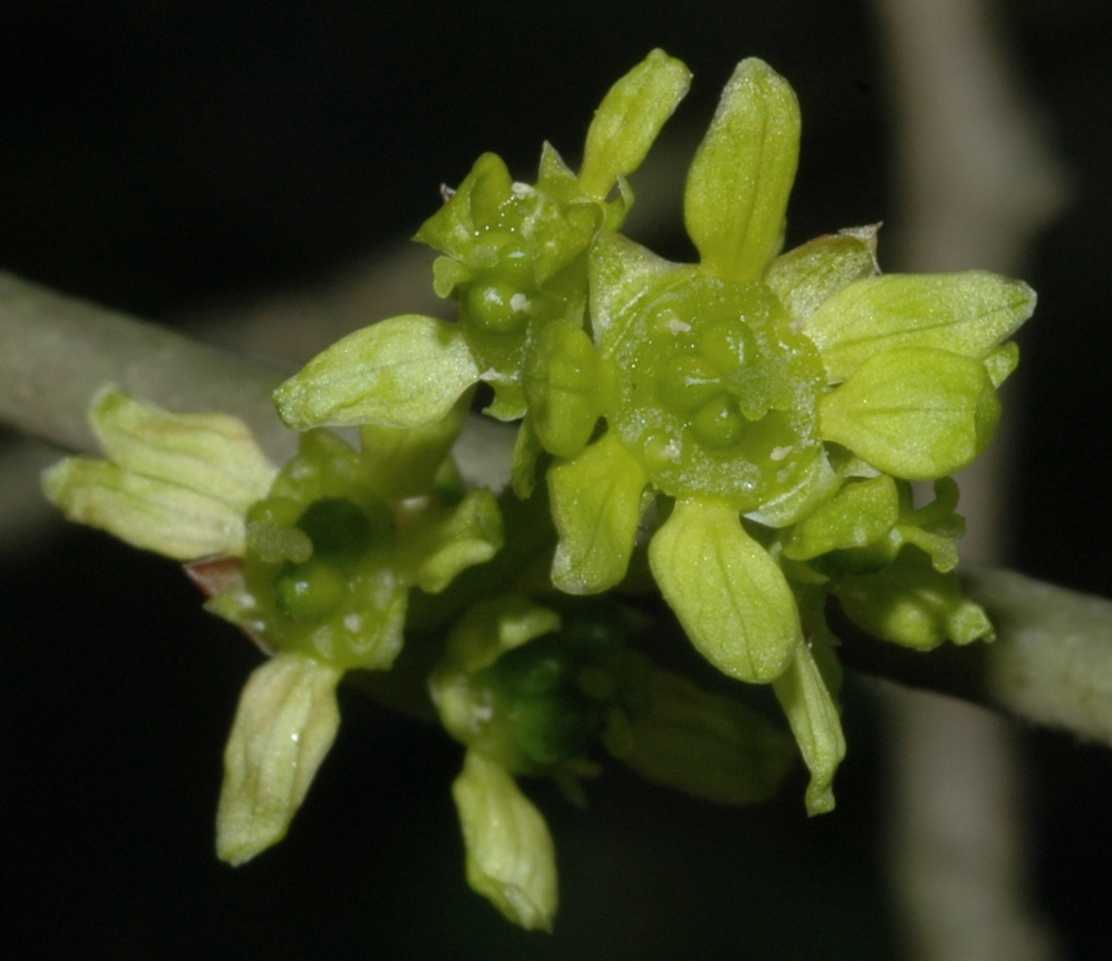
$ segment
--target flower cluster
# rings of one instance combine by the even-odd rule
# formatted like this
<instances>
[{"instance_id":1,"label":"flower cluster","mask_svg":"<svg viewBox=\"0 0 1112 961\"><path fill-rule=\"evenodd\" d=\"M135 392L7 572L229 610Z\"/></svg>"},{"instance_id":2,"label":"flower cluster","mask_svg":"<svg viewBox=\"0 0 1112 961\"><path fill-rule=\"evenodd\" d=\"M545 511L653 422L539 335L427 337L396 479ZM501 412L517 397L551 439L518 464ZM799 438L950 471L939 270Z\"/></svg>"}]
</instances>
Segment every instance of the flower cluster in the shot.
<instances>
[{"instance_id":1,"label":"flower cluster","mask_svg":"<svg viewBox=\"0 0 1112 961\"><path fill-rule=\"evenodd\" d=\"M781 253L801 134L798 102L788 83L759 59L739 63L687 174L683 216L699 262L673 264L619 232L634 197L626 177L636 170L690 85L686 66L656 50L612 87L591 121L578 174L546 143L535 184L515 183L500 157L485 153L415 237L437 251L432 286L458 307L455 321L402 314L353 333L314 358L274 394L282 420L303 434L299 453L279 471L268 463L239 423L218 415L172 415L108 390L94 402L92 419L110 460L69 459L47 474L47 493L72 517L184 561L211 595L208 609L246 630L271 657L248 681L229 741L217 849L236 864L282 838L338 728L335 688L346 672L391 669L409 636L426 647L426 687L443 728L466 747L465 765L453 788L467 849L468 881L518 925L549 928L557 905L553 845L542 817L518 786L518 777L552 777L575 802L605 754L651 780L726 804L769 798L788 769L793 739L760 712L656 667L645 642L666 632L642 614L658 593L697 652L729 679L771 686L811 777L804 801L811 815L834 808L833 777L846 751L837 699L841 671L825 611L830 599L874 637L920 650L993 638L986 612L963 595L955 570L963 526L954 474L988 445L1001 411L995 390L1019 362L1011 335L1033 313L1035 296L1025 284L983 272L918 276L880 273L875 226L840 230ZM463 484L450 455L478 383L493 390L486 414L519 424L503 497ZM357 452L324 427L359 427L363 446ZM933 481L932 499L912 486Z\"/></svg>"},{"instance_id":2,"label":"flower cluster","mask_svg":"<svg viewBox=\"0 0 1112 961\"><path fill-rule=\"evenodd\" d=\"M744 682L773 684L813 774L807 807L812 814L834 806L829 785L844 748L825 662L831 637L822 616L825 597L836 596L851 619L883 639L920 649L992 637L985 613L963 597L954 570L961 526L951 474L968 465L989 443L1001 411L995 390L1016 366L1019 351L1008 339L1034 310L1035 295L1025 284L983 272L918 276L879 273L875 226L846 229L781 253L787 205L799 155L800 115L794 91L767 64L753 58L738 64L689 170L684 197L685 227L700 257L697 264L673 264L617 231L633 196L620 178L634 169L687 88L687 68L656 50L613 88L595 114L578 178L546 144L537 185L513 184L498 159L488 154L416 236L444 253L435 266L437 292L460 303L457 323L400 317L354 334L316 358L275 395L281 414L292 426L392 421L417 395L433 411L480 379L495 385L494 416L522 419L513 465L514 488L527 498L542 467L558 539L550 570L552 586L571 595L597 594L622 585L636 551L644 549L657 587L696 648L723 673ZM912 481L935 481L935 501L916 508ZM437 371L435 378L416 380L394 358L405 354L410 370Z\"/></svg>"}]
</instances>

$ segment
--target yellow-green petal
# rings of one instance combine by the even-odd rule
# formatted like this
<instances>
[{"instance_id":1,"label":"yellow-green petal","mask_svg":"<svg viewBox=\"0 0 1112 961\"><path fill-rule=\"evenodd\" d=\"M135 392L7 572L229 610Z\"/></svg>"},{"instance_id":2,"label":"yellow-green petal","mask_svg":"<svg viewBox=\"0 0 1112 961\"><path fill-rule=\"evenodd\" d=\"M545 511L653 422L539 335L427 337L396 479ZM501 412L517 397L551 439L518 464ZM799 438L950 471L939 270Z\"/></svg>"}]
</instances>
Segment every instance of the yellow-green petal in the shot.
<instances>
[{"instance_id":1,"label":"yellow-green petal","mask_svg":"<svg viewBox=\"0 0 1112 961\"><path fill-rule=\"evenodd\" d=\"M854 229L816 238L777 257L769 267L764 279L786 309L796 329L805 329L806 322L826 300L851 283L878 273L875 250L877 226Z\"/></svg>"},{"instance_id":2,"label":"yellow-green petal","mask_svg":"<svg viewBox=\"0 0 1112 961\"><path fill-rule=\"evenodd\" d=\"M689 89L692 74L683 63L656 48L610 89L596 112L588 132L579 182L586 193L599 200L605 199L620 176L631 174L639 166L661 130Z\"/></svg>"},{"instance_id":3,"label":"yellow-green petal","mask_svg":"<svg viewBox=\"0 0 1112 961\"><path fill-rule=\"evenodd\" d=\"M581 328L561 325L548 325L531 346L525 372L525 390L529 406L529 418L537 437L545 449L558 457L572 458L587 444L602 409L602 370L597 353L588 335Z\"/></svg>"},{"instance_id":4,"label":"yellow-green petal","mask_svg":"<svg viewBox=\"0 0 1112 961\"><path fill-rule=\"evenodd\" d=\"M831 383L844 380L872 356L898 348L924 347L941 349L979 360L1012 334L1034 313L1037 295L1026 283L979 270L955 274L923 275L891 274L863 279L849 285L827 300L809 319L802 330L818 345Z\"/></svg>"},{"instance_id":5,"label":"yellow-green petal","mask_svg":"<svg viewBox=\"0 0 1112 961\"><path fill-rule=\"evenodd\" d=\"M459 816L465 845L467 880L472 889L486 898L511 922L527 930L551 931L558 904L558 889L554 845L543 816L517 786L513 778L504 768L475 751L467 751L463 770L451 787Z\"/></svg>"},{"instance_id":6,"label":"yellow-green petal","mask_svg":"<svg viewBox=\"0 0 1112 961\"><path fill-rule=\"evenodd\" d=\"M109 459L129 472L168 482L221 501L233 509L243 512L254 502L265 496L277 471L260 449L248 427L240 419L219 413L174 413L150 403L138 401L113 385L106 385L95 395L89 410L90 424Z\"/></svg>"},{"instance_id":7,"label":"yellow-green petal","mask_svg":"<svg viewBox=\"0 0 1112 961\"><path fill-rule=\"evenodd\" d=\"M911 480L937 478L954 472L969 464L990 442L1000 415L1000 405L985 367L979 360L932 348L901 348L870 356L845 383L820 399L820 432L824 439L842 444L870 464L894 476Z\"/></svg>"},{"instance_id":8,"label":"yellow-green petal","mask_svg":"<svg viewBox=\"0 0 1112 961\"><path fill-rule=\"evenodd\" d=\"M727 804L748 804L767 800L775 793L792 763L792 743L785 733L759 713L733 699L709 693L682 677L665 671L654 671L650 683L650 710L622 725L612 725L604 742L616 758L650 782L668 786L700 798Z\"/></svg>"},{"instance_id":9,"label":"yellow-green petal","mask_svg":"<svg viewBox=\"0 0 1112 961\"><path fill-rule=\"evenodd\" d=\"M760 545L745 532L736 510L718 501L691 498L677 501L672 515L654 536L649 549L650 566L657 584L694 646L720 671L739 680L754 683L769 683L785 671L802 637L797 607L790 589L778 565Z\"/></svg>"},{"instance_id":10,"label":"yellow-green petal","mask_svg":"<svg viewBox=\"0 0 1112 961\"><path fill-rule=\"evenodd\" d=\"M722 279L747 281L759 278L781 246L788 200L797 168L800 132L800 114L796 95L786 80L760 59L751 58L740 62L723 92L716 114L691 166L687 180L684 203L685 225L705 268Z\"/></svg>"},{"instance_id":11,"label":"yellow-green petal","mask_svg":"<svg viewBox=\"0 0 1112 961\"><path fill-rule=\"evenodd\" d=\"M281 654L255 670L243 689L224 755L224 776L217 816L217 853L221 859L233 865L242 864L282 839L333 742L340 722L335 691L342 671L309 658L292 654Z\"/></svg>"},{"instance_id":12,"label":"yellow-green petal","mask_svg":"<svg viewBox=\"0 0 1112 961\"><path fill-rule=\"evenodd\" d=\"M193 560L213 554L243 554L245 533L243 513L222 501L167 481L149 478L123 469L107 461L81 457L65 458L45 471L42 480L45 496L63 511L67 519L103 530L134 546L178 560Z\"/></svg>"},{"instance_id":13,"label":"yellow-green petal","mask_svg":"<svg viewBox=\"0 0 1112 961\"><path fill-rule=\"evenodd\" d=\"M625 575L634 545L641 511L641 495L646 483L646 476L638 461L628 453L615 435L609 433L576 457L549 470L548 477L552 514L559 538L552 568L552 582L562 591L573 594L598 593L616 585Z\"/></svg>"},{"instance_id":14,"label":"yellow-green petal","mask_svg":"<svg viewBox=\"0 0 1112 961\"><path fill-rule=\"evenodd\" d=\"M433 489L438 472L448 457L467 415L470 393L465 393L445 416L414 428L401 428L367 425L361 429L363 455L362 465L370 485L378 495L388 500L425 494Z\"/></svg>"},{"instance_id":15,"label":"yellow-green petal","mask_svg":"<svg viewBox=\"0 0 1112 961\"><path fill-rule=\"evenodd\" d=\"M399 315L352 333L313 358L300 372L282 384L274 394L280 416L289 426L300 431L318 426L356 426L368 424L392 428L411 428L428 424L446 416L464 391L479 379L479 372L461 330L453 325L422 315Z\"/></svg>"},{"instance_id":16,"label":"yellow-green petal","mask_svg":"<svg viewBox=\"0 0 1112 961\"><path fill-rule=\"evenodd\" d=\"M784 711L811 776L805 797L806 812L812 816L833 810L835 806L832 784L835 773L845 754L846 746L837 707L808 645L802 643L796 647L791 664L786 672L773 683L774 692Z\"/></svg>"}]
</instances>

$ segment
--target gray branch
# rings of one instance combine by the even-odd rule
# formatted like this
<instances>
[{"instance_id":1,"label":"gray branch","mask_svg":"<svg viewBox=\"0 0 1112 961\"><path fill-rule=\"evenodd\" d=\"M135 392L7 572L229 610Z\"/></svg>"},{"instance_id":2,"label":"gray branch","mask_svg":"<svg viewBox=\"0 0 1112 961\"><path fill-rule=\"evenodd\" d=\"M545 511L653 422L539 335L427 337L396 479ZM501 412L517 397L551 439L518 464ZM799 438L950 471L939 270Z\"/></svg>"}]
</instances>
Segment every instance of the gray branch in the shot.
<instances>
[{"instance_id":1,"label":"gray branch","mask_svg":"<svg viewBox=\"0 0 1112 961\"><path fill-rule=\"evenodd\" d=\"M8 275L0 275L0 420L69 450L95 452L95 443L84 417L89 396L104 382L113 381L139 396L178 410L224 410L247 420L266 450L279 461L293 449L294 436L281 426L270 403L270 392L283 374L268 366L200 343L110 310L66 297ZM990 611L1000 634L993 645L942 648L926 657L849 633L844 649L849 666L918 687L925 687L1000 709L1033 722L1062 728L1112 747L1112 602L1045 584L1006 571L983 569L968 574L969 593ZM475 419L462 438L456 451L472 478L495 480L504 474L509 432Z\"/></svg>"}]
</instances>

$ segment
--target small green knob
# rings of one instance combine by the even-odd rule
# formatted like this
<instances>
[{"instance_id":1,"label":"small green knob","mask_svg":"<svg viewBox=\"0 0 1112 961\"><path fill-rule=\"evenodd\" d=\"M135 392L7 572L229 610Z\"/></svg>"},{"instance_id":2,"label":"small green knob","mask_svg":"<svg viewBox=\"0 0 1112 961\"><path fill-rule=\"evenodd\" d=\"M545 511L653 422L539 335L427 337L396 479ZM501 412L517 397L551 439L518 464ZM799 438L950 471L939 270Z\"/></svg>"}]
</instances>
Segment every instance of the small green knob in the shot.
<instances>
[{"instance_id":1,"label":"small green knob","mask_svg":"<svg viewBox=\"0 0 1112 961\"><path fill-rule=\"evenodd\" d=\"M275 589L279 608L292 619L299 622L317 622L325 618L337 608L343 600L346 592L346 579L336 567L324 561L314 558L306 562L289 568L276 578Z\"/></svg>"}]
</instances>

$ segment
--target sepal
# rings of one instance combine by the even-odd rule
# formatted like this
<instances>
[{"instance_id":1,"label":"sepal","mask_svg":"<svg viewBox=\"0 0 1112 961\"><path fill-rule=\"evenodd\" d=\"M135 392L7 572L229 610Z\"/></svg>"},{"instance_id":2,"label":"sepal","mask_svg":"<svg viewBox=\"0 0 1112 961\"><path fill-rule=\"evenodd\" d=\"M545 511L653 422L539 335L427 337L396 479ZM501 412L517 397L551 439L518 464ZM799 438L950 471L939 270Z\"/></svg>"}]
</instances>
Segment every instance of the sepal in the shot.
<instances>
[{"instance_id":1,"label":"sepal","mask_svg":"<svg viewBox=\"0 0 1112 961\"><path fill-rule=\"evenodd\" d=\"M786 309L795 329L806 329L807 322L825 301L853 282L879 273L876 257L876 225L819 237L780 255L770 265L764 279Z\"/></svg>"},{"instance_id":2,"label":"sepal","mask_svg":"<svg viewBox=\"0 0 1112 961\"><path fill-rule=\"evenodd\" d=\"M517 786L512 776L496 763L471 749L466 755L463 770L452 785L452 792L459 816L465 845L467 880L472 889L487 899L509 921L527 930L551 931L557 907L558 893L554 846L544 818Z\"/></svg>"},{"instance_id":3,"label":"sepal","mask_svg":"<svg viewBox=\"0 0 1112 961\"><path fill-rule=\"evenodd\" d=\"M283 653L254 670L242 692L224 756L224 776L217 816L217 854L227 863L239 866L283 839L334 739L340 722L335 690L342 671L301 656Z\"/></svg>"},{"instance_id":4,"label":"sepal","mask_svg":"<svg viewBox=\"0 0 1112 961\"><path fill-rule=\"evenodd\" d=\"M1033 314L1037 298L1033 290L1024 283L979 270L956 274L922 275L891 274L859 280L830 297L808 320L803 330L819 347L831 383L845 380L874 355L902 348L935 348L979 360L1012 334Z\"/></svg>"},{"instance_id":5,"label":"sepal","mask_svg":"<svg viewBox=\"0 0 1112 961\"><path fill-rule=\"evenodd\" d=\"M414 584L429 593L440 593L461 573L468 568L489 561L503 546L502 518L496 499L487 489L470 491L458 505L443 511L433 510L406 529L401 550L403 554L402 565L411 569Z\"/></svg>"},{"instance_id":6,"label":"sepal","mask_svg":"<svg viewBox=\"0 0 1112 961\"><path fill-rule=\"evenodd\" d=\"M717 111L689 169L684 200L685 224L705 269L724 280L757 280L781 247L788 199L795 176L799 153L800 121L798 102L790 85L764 62L753 57L740 62L723 92Z\"/></svg>"},{"instance_id":7,"label":"sepal","mask_svg":"<svg viewBox=\"0 0 1112 961\"><path fill-rule=\"evenodd\" d=\"M1000 415L1000 403L982 362L944 350L922 347L894 349L868 358L844 384L820 398L820 432L825 440L838 442L876 467L896 477L912 480L938 478L968 465L990 442Z\"/></svg>"},{"instance_id":8,"label":"sepal","mask_svg":"<svg viewBox=\"0 0 1112 961\"><path fill-rule=\"evenodd\" d=\"M870 479L850 481L834 496L794 527L784 543L784 555L792 560L806 561L832 551L866 547L884 538L895 525L899 516L899 499L895 480L885 475Z\"/></svg>"},{"instance_id":9,"label":"sepal","mask_svg":"<svg viewBox=\"0 0 1112 961\"><path fill-rule=\"evenodd\" d=\"M479 157L466 177L452 193L442 208L423 223L413 239L473 268L489 266L492 261L493 252L482 238L483 229L494 225L502 206L512 195L512 178L504 162L494 153L485 153Z\"/></svg>"},{"instance_id":10,"label":"sepal","mask_svg":"<svg viewBox=\"0 0 1112 961\"><path fill-rule=\"evenodd\" d=\"M785 713L811 777L805 796L805 805L809 816L830 812L836 806L832 786L835 773L845 754L846 747L838 710L808 643L802 643L794 649L792 662L785 673L773 683L773 689Z\"/></svg>"},{"instance_id":11,"label":"sepal","mask_svg":"<svg viewBox=\"0 0 1112 961\"><path fill-rule=\"evenodd\" d=\"M107 461L71 456L60 461L43 472L42 481L45 496L63 512L67 519L103 530L136 547L153 551L176 560L190 560L214 554L242 554L244 549L244 523L242 513L217 500L172 483L135 474Z\"/></svg>"},{"instance_id":12,"label":"sepal","mask_svg":"<svg viewBox=\"0 0 1112 961\"><path fill-rule=\"evenodd\" d=\"M479 371L461 329L430 317L410 314L390 318L350 334L312 359L300 372L283 383L273 394L280 416L289 427L300 430L321 426L356 426L367 424L398 429L421 427L445 417L465 391L479 379Z\"/></svg>"},{"instance_id":13,"label":"sepal","mask_svg":"<svg viewBox=\"0 0 1112 961\"><path fill-rule=\"evenodd\" d=\"M648 299L657 292L658 283L673 274L677 282L692 275L692 268L682 268L654 254L646 248L619 234L605 234L599 237L591 249L588 268L592 327L594 339L604 357L612 357L627 338L640 336L634 325Z\"/></svg>"},{"instance_id":14,"label":"sepal","mask_svg":"<svg viewBox=\"0 0 1112 961\"><path fill-rule=\"evenodd\" d=\"M653 669L648 682L647 708L627 719L625 712L616 712L602 741L613 756L650 782L678 789L692 796L724 804L748 804L767 800L777 791L792 762L792 741L762 715L733 699L709 693L674 673Z\"/></svg>"},{"instance_id":15,"label":"sepal","mask_svg":"<svg viewBox=\"0 0 1112 961\"><path fill-rule=\"evenodd\" d=\"M689 89L692 74L682 62L669 56L660 49L656 49L612 86L596 112L588 132L579 180L585 192L600 201L605 200L620 176L628 175L638 168L661 130Z\"/></svg>"},{"instance_id":16,"label":"sepal","mask_svg":"<svg viewBox=\"0 0 1112 961\"><path fill-rule=\"evenodd\" d=\"M598 593L616 585L625 575L634 546L642 507L641 495L647 481L644 470L612 432L582 451L575 459L552 467L547 474L553 519L559 538L552 566L552 581L558 589L572 594Z\"/></svg>"},{"instance_id":17,"label":"sepal","mask_svg":"<svg viewBox=\"0 0 1112 961\"><path fill-rule=\"evenodd\" d=\"M516 435L512 454L511 469L511 486L517 497L524 500L531 496L535 486L538 461L544 453L544 449L532 425L530 417L526 416L520 426Z\"/></svg>"},{"instance_id":18,"label":"sepal","mask_svg":"<svg viewBox=\"0 0 1112 961\"><path fill-rule=\"evenodd\" d=\"M753 683L768 683L788 669L794 650L802 640L798 613L793 595L780 569L764 548L746 533L735 510L720 502L691 498L677 501L673 513L650 541L649 556L652 572L663 596L676 615L693 645L719 670L736 679Z\"/></svg>"},{"instance_id":19,"label":"sepal","mask_svg":"<svg viewBox=\"0 0 1112 961\"><path fill-rule=\"evenodd\" d=\"M889 567L875 573L844 577L836 582L833 592L852 621L870 634L899 645L926 652L949 640L960 645L979 640L991 640L994 636L992 624L982 607L963 596L959 580L955 572L941 573L934 568L928 556L917 550L902 550Z\"/></svg>"}]
</instances>

